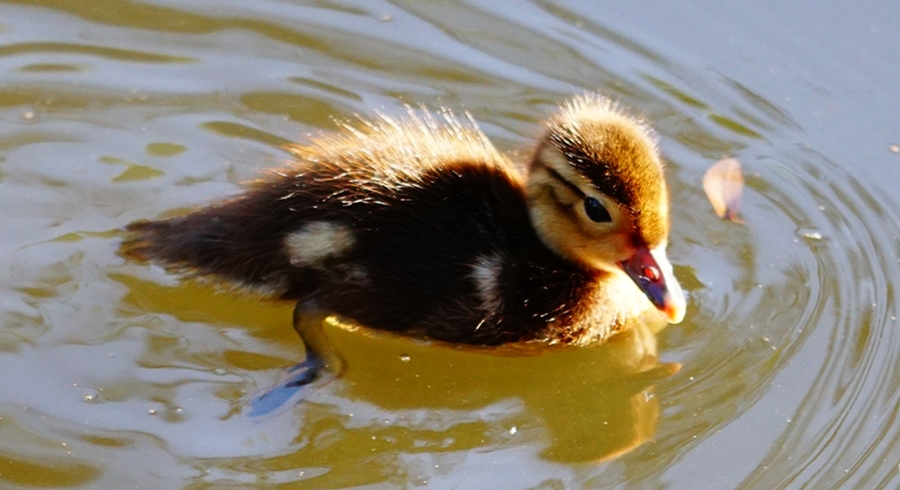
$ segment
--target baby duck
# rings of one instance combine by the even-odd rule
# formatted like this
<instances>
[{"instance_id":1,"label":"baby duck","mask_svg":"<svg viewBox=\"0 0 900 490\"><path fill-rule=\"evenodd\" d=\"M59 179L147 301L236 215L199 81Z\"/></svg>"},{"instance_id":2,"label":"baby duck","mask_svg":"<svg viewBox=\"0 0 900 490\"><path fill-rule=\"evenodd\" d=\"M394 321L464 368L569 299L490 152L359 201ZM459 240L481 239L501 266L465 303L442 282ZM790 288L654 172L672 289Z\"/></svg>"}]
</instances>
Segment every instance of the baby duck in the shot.
<instances>
[{"instance_id":1,"label":"baby duck","mask_svg":"<svg viewBox=\"0 0 900 490\"><path fill-rule=\"evenodd\" d=\"M570 100L550 119L524 174L496 149L470 119L459 119L449 112L434 114L410 110L406 118L379 117L378 121L346 126L341 133L317 137L309 145L292 147L296 162L253 184L241 195L179 218L131 223L124 249L133 258L155 261L177 272L206 276L296 302L294 323L312 356L328 349L320 321L330 313L371 328L448 342L489 345L527 341L579 344L603 341L623 328L628 320L657 308L671 324L682 320L686 302L665 253L669 228L669 204L662 164L648 127L621 111L605 97L588 94Z\"/></svg>"}]
</instances>

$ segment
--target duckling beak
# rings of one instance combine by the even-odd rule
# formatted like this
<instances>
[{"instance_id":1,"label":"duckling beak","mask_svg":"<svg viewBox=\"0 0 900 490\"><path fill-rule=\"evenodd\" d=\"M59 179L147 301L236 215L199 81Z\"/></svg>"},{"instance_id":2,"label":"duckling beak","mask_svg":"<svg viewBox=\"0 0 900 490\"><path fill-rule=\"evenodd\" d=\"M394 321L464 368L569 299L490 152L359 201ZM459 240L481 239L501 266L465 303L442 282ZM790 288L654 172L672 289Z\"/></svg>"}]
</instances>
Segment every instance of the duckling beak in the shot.
<instances>
[{"instance_id":1,"label":"duckling beak","mask_svg":"<svg viewBox=\"0 0 900 490\"><path fill-rule=\"evenodd\" d=\"M630 259L620 262L619 265L638 286L658 309L663 312L670 323L679 323L684 317L686 304L683 292L673 273L671 264L667 258L664 247L652 249L641 247Z\"/></svg>"}]
</instances>

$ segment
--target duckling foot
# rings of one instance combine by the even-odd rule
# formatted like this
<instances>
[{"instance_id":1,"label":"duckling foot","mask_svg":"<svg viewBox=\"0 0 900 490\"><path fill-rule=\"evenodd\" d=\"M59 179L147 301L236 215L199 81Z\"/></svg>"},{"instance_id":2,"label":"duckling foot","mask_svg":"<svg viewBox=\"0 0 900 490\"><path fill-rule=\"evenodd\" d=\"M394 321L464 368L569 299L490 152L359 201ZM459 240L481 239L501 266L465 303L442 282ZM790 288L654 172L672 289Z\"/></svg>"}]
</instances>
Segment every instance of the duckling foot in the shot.
<instances>
[{"instance_id":1,"label":"duckling foot","mask_svg":"<svg viewBox=\"0 0 900 490\"><path fill-rule=\"evenodd\" d=\"M265 391L251 400L249 404L250 409L248 415L252 417L259 417L273 414L298 403L311 393L313 388L309 385L318 378L325 365L323 359L311 350L304 361L287 370L288 377L277 385Z\"/></svg>"},{"instance_id":2,"label":"duckling foot","mask_svg":"<svg viewBox=\"0 0 900 490\"><path fill-rule=\"evenodd\" d=\"M327 374L331 377L338 377L342 375L345 363L328 338L323 329L324 323L331 314L320 309L313 303L299 303L295 308L293 316L294 328L304 342L306 353L306 359L288 370L289 377L277 385L251 400L249 416L269 415L302 401L312 391L311 383Z\"/></svg>"}]
</instances>

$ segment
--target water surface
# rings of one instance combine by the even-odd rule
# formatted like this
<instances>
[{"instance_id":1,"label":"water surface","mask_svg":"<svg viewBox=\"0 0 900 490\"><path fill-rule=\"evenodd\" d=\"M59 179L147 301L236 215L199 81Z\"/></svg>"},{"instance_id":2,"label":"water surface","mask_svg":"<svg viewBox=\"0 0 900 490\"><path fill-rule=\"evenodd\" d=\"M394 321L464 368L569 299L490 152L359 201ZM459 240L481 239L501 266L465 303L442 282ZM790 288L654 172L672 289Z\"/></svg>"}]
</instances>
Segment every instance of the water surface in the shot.
<instances>
[{"instance_id":1,"label":"water surface","mask_svg":"<svg viewBox=\"0 0 900 490\"><path fill-rule=\"evenodd\" d=\"M895 422L900 389L894 281L899 275L900 96L899 7L886 1L845 6L835 2L666 4L527 1L485 6L478 2L95 1L33 0L0 4L0 369L0 486L139 488L430 486L437 488L893 488L900 486L900 425ZM147 265L126 263L117 253L122 227L132 220L177 213L238 192L239 185L288 157L282 145L337 126L334 120L379 111L398 115L406 104L467 110L503 150L524 149L556 102L585 90L599 90L654 122L667 163L674 207L670 255L690 298L686 321L655 336L640 330L595 349L555 349L537 357L476 352L330 328L333 339L352 362L345 378L321 385L302 403L264 418L247 417L247 404L254 395L277 384L303 353L289 322L291 307L179 279ZM739 225L716 218L700 187L705 168L724 156L742 160L747 180Z\"/></svg>"}]
</instances>

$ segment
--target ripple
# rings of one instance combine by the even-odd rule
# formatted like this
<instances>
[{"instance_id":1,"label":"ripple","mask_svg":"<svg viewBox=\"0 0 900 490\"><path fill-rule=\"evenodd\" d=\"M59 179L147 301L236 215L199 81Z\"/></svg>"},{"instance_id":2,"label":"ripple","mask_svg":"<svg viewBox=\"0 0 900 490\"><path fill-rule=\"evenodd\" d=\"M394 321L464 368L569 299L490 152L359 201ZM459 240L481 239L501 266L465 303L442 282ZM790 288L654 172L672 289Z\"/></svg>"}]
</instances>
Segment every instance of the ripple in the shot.
<instances>
[{"instance_id":1,"label":"ripple","mask_svg":"<svg viewBox=\"0 0 900 490\"><path fill-rule=\"evenodd\" d=\"M897 407L900 360L895 323L897 304L890 278L900 275L897 257L900 218L886 200L827 158L802 146L777 158L762 156L747 164L748 180L746 227L716 221L711 212L701 223L694 221L687 233L700 231L706 238L683 258L692 264L701 253L721 256L698 273L705 287L692 292L692 300L701 306L692 322L726 331L668 329L666 335L689 380L659 393L668 406L668 425L659 436L662 452L670 444L692 452L685 459L703 458L710 446L740 440L747 450L762 453L761 461L737 463L732 472L749 475L738 485L742 488L777 488L791 481L816 482L812 486L833 487L873 480L875 473L891 472L876 465L854 473L852 480L844 470L887 458L898 439L885 417ZM700 440L687 440L677 435L689 432L704 434Z\"/></svg>"}]
</instances>

